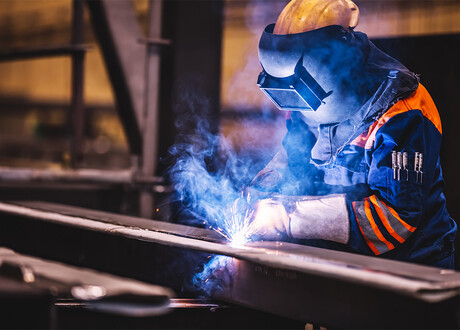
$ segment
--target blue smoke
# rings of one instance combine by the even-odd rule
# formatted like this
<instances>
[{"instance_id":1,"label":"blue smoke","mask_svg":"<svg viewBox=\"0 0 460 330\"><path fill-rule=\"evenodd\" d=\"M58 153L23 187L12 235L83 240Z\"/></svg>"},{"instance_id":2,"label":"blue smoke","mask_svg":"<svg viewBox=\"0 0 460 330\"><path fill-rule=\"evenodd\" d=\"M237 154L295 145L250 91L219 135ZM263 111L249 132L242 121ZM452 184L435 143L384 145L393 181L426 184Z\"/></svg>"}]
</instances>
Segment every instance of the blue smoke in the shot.
<instances>
[{"instance_id":1,"label":"blue smoke","mask_svg":"<svg viewBox=\"0 0 460 330\"><path fill-rule=\"evenodd\" d=\"M188 118L190 124L196 123L193 133L181 138L184 142L176 144L169 152L178 159L169 173L176 192L176 198L185 217L185 224L199 225L216 230L231 244L242 245L251 238L249 227L249 221L251 217L250 206L245 197L242 197L242 192L259 169L265 165L246 157L242 157L225 138L209 131L210 127L205 121L195 121L193 115ZM231 262L232 258L223 256L209 256L200 269L195 270L196 272L192 279L192 289L208 296L224 289L231 277Z\"/></svg>"},{"instance_id":2,"label":"blue smoke","mask_svg":"<svg viewBox=\"0 0 460 330\"><path fill-rule=\"evenodd\" d=\"M264 168L275 152L272 148L262 148L257 151L254 147L250 152L238 149L214 129L211 116L208 117L209 103L205 97L201 96L198 90L182 89L182 103L186 104L186 113L174 123L180 132L188 132L181 135L170 150L170 154L175 158L175 163L168 173L175 190L175 200L180 209L181 223L197 225L215 230L231 243L241 245L252 238L248 226L252 215L250 202L247 195L243 193L257 173ZM214 256L194 275L193 285L208 294L224 286L226 280L230 274L230 262L232 258L220 256ZM247 26L251 32L260 35L265 25L272 21L271 17L281 10L276 9L285 5L286 1L276 1L277 8L273 9L273 3L259 0L250 1L246 8ZM242 122L245 141L260 139L251 126L259 124L261 127L277 118L273 113L273 106L269 100L265 100L260 116L249 123ZM279 127L282 131L275 133L281 137L285 132L284 121ZM258 71L254 76L248 77L255 85ZM258 58L249 63L259 68ZM239 108L245 109L243 102L237 102ZM199 90L199 83L194 86Z\"/></svg>"},{"instance_id":3,"label":"blue smoke","mask_svg":"<svg viewBox=\"0 0 460 330\"><path fill-rule=\"evenodd\" d=\"M240 232L247 227L250 216L250 208L242 194L243 189L263 165L247 157L241 157L224 137L209 132L209 126L201 120L196 126L195 132L183 140L187 141L176 145L170 151L177 159L169 174L174 185L177 199L183 212L188 216L187 223L204 225L219 232L226 238L231 241L237 238L241 241Z\"/></svg>"}]
</instances>

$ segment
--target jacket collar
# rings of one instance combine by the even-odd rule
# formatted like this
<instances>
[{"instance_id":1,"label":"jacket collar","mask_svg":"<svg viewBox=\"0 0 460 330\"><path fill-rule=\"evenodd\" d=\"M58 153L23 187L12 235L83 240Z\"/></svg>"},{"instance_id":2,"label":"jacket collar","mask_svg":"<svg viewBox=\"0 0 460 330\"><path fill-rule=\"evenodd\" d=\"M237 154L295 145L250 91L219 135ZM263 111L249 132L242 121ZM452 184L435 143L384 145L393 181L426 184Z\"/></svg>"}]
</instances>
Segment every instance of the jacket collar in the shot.
<instances>
[{"instance_id":1,"label":"jacket collar","mask_svg":"<svg viewBox=\"0 0 460 330\"><path fill-rule=\"evenodd\" d=\"M402 64L377 48L373 43L369 41L366 34L358 32L354 32L356 41L360 43L367 57L365 66L363 70L368 73L370 79L383 80L378 87L376 91L362 106L358 111L347 120L343 122L316 126L317 128L317 140L311 151L311 155L312 161L318 165L328 165L342 149L346 145L368 128L377 119L397 102L413 93L418 87L419 83L419 79L417 75L411 72ZM305 122L310 126L309 122Z\"/></svg>"}]
</instances>

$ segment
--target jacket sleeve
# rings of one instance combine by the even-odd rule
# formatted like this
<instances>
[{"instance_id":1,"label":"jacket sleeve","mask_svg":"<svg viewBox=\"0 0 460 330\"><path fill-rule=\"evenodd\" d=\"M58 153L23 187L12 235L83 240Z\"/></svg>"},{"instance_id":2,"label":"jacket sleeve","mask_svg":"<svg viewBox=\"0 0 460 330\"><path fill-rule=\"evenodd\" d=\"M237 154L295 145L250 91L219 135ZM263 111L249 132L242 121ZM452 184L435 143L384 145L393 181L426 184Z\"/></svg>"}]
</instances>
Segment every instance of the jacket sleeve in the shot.
<instances>
[{"instance_id":1,"label":"jacket sleeve","mask_svg":"<svg viewBox=\"0 0 460 330\"><path fill-rule=\"evenodd\" d=\"M285 150L281 149L282 150L278 151L266 167L260 171L253 179L250 184L250 187L263 191L279 192L279 186L283 179L283 174L287 168L287 158Z\"/></svg>"},{"instance_id":2,"label":"jacket sleeve","mask_svg":"<svg viewBox=\"0 0 460 330\"><path fill-rule=\"evenodd\" d=\"M419 110L410 110L398 114L392 117L376 130L372 136L372 143L366 145L365 153L367 162L369 166L368 179L371 194L360 200L351 200L347 201L350 218L350 235L349 244L353 249L363 253L379 255L398 248L406 242L421 224L426 207L426 202L432 182L435 182L438 163L441 138L440 121L438 127ZM407 153L408 157L408 169L393 170L392 165L392 151ZM421 153L423 158L421 172L415 171L415 152Z\"/></svg>"}]
</instances>

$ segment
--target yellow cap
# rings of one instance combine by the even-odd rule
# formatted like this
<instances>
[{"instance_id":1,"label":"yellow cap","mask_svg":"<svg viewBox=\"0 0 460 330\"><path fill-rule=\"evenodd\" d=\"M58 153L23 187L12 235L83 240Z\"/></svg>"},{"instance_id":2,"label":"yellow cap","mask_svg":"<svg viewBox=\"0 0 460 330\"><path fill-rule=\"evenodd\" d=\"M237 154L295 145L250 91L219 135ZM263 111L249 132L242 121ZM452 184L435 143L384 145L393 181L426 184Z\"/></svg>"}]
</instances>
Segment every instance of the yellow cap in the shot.
<instances>
[{"instance_id":1,"label":"yellow cap","mask_svg":"<svg viewBox=\"0 0 460 330\"><path fill-rule=\"evenodd\" d=\"M357 26L359 19L359 9L355 3L350 0L291 0L279 16L274 29L274 34L292 34L305 32L332 25L339 25L348 30Z\"/></svg>"}]
</instances>

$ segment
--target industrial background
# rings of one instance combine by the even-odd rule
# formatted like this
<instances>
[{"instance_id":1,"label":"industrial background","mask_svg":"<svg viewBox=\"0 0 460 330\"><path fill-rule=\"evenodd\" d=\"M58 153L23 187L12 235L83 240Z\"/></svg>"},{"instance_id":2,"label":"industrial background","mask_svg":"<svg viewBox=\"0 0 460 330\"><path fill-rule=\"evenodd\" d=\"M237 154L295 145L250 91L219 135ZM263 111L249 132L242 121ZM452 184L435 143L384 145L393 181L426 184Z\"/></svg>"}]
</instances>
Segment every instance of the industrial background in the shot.
<instances>
[{"instance_id":1,"label":"industrial background","mask_svg":"<svg viewBox=\"0 0 460 330\"><path fill-rule=\"evenodd\" d=\"M0 277L0 303L11 312L0 317L0 327L83 328L89 327L156 328L302 328L307 322L334 327L374 327L373 322L389 327L445 325L437 318L405 323L402 312L387 321L372 313L360 324L351 310L331 316L310 302L306 318L298 311L286 312L250 296L240 299L234 291L229 299L201 300L182 284L186 271L170 260L185 260L191 264L220 252L210 247L189 251L180 244L166 247L149 238L107 234L103 229L58 223L44 219L52 213L150 230L149 219L171 224L181 223L167 171L174 162L170 147L185 141L198 124L230 142L238 156L267 161L276 153L285 132L284 117L259 90L256 80L260 70L257 53L258 42L265 25L274 22L287 1L283 0L86 0L1 0L0 8L0 201L6 205L0 212L0 245L4 247ZM457 95L460 88L460 0L355 0L362 14L357 30L366 32L376 45L420 75L438 107L443 125L443 141L441 155L448 209L455 221L460 219L459 168L460 160ZM81 299L69 298L66 279L56 279L60 294L50 293L43 279L32 286L26 281L12 285L17 272L23 280L28 274L20 255L13 259L10 250L79 267L89 268L130 279L122 283L135 291L111 299L122 303L133 300L136 292L150 292L157 305L164 306L169 301L169 314L157 306L154 314L142 317L111 307L87 310L91 303L81 302L99 293L86 287ZM327 287L325 291L308 290L315 301L344 296L358 284L341 279L332 284L316 274L280 273L271 263L255 262L258 267L243 266L241 273L257 281L257 273L274 274L266 284L270 287L278 280L283 283L292 277ZM429 316L442 310L444 320L457 319L458 301L450 296L438 304L403 295L401 299L409 310L426 311ZM393 293L368 291L359 287L362 297L380 297L382 314ZM217 238L203 232L180 233L180 227L164 227L180 236ZM7 208L11 204L39 213L16 213ZM431 284L441 279L428 272L423 280ZM143 281L144 288L126 285L130 280ZM42 268L68 274L54 264ZM406 278L412 271L408 265L405 273L397 275ZM182 118L192 119L192 124L182 124ZM222 252L238 259L237 252ZM451 274L456 287L458 294L458 278ZM344 258L352 265L360 260ZM336 299L337 306L350 303ZM275 291L273 300L284 296ZM220 158L217 147L212 157ZM249 265L254 261L242 256ZM262 168L252 168L253 174Z\"/></svg>"}]
</instances>

